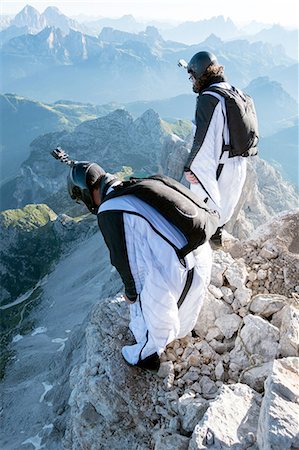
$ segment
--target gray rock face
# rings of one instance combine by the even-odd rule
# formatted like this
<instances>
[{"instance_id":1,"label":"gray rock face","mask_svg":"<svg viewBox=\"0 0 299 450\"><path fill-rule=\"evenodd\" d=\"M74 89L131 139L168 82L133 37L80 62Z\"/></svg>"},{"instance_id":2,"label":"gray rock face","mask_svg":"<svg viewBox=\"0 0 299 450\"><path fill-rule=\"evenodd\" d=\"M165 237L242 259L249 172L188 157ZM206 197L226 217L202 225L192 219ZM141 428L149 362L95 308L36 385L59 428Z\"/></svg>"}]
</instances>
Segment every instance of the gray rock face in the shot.
<instances>
[{"instance_id":1,"label":"gray rock face","mask_svg":"<svg viewBox=\"0 0 299 450\"><path fill-rule=\"evenodd\" d=\"M132 369L123 362L121 355L121 347L132 337L128 335L127 325L128 319L128 308L123 299L117 298L111 302L104 302L101 307L95 308L91 316L90 324L86 331L87 351L85 364L74 368L71 374L71 386L73 390L69 401L71 408L71 416L64 444L67 449L77 449L81 448L102 449L145 448L150 445L149 437L158 417L155 411L151 396L157 396L156 383L146 382L147 375L137 369Z\"/></svg>"},{"instance_id":2,"label":"gray rock face","mask_svg":"<svg viewBox=\"0 0 299 450\"><path fill-rule=\"evenodd\" d=\"M222 387L216 400L210 404L209 408L202 419L196 426L193 433L188 450L193 450L213 448L219 450L224 450L233 448L237 450L244 450L248 448L257 449L255 445L256 436L252 433L252 429L256 428L258 419L260 398L257 393L247 386L240 384L228 386Z\"/></svg>"},{"instance_id":3,"label":"gray rock face","mask_svg":"<svg viewBox=\"0 0 299 450\"><path fill-rule=\"evenodd\" d=\"M242 194L233 216L225 228L230 233L242 239L248 238L258 226L263 224L280 212L293 209L298 207L298 195L291 184L285 181L277 170L273 168L270 164L258 157L248 158L247 173L247 177Z\"/></svg>"},{"instance_id":4,"label":"gray rock face","mask_svg":"<svg viewBox=\"0 0 299 450\"><path fill-rule=\"evenodd\" d=\"M256 227L263 224L278 213L287 210L298 208L298 195L290 184L284 180L278 171L273 168L270 164L258 157L248 158L247 172L247 176L240 200L230 221L225 227L227 231L240 239L245 239L249 237ZM180 180L182 175L182 171L187 157L189 150L190 142L186 147L186 144L176 141L170 148L168 144L163 148L161 161L163 170L165 174ZM268 251L266 257L271 259L275 253ZM172 161L176 162L174 165Z\"/></svg>"},{"instance_id":5,"label":"gray rock face","mask_svg":"<svg viewBox=\"0 0 299 450\"><path fill-rule=\"evenodd\" d=\"M299 311L297 308L287 305L283 310L281 327L280 328L280 340L278 350L279 355L286 357L287 356L299 356Z\"/></svg>"},{"instance_id":6,"label":"gray rock face","mask_svg":"<svg viewBox=\"0 0 299 450\"><path fill-rule=\"evenodd\" d=\"M265 394L262 403L259 420L257 439L258 445L261 450L273 449L278 450L286 450L299 448L298 416L299 418L299 358L290 358L292 357L274 361L272 372L268 378L265 385Z\"/></svg>"},{"instance_id":7,"label":"gray rock face","mask_svg":"<svg viewBox=\"0 0 299 450\"><path fill-rule=\"evenodd\" d=\"M246 287L251 289L253 294L275 294L289 296L296 291L299 277L299 237L298 233L299 225L299 217L298 210L293 210L288 212L282 212L265 224L258 227L249 239L242 242L240 241L227 240L224 244L224 248L233 255L243 258L246 264L249 268L248 279ZM269 260L269 251L272 257Z\"/></svg>"},{"instance_id":8,"label":"gray rock face","mask_svg":"<svg viewBox=\"0 0 299 450\"><path fill-rule=\"evenodd\" d=\"M254 296L249 302L240 303L240 292L246 291L248 266L222 251L214 252L214 280L218 280L218 287L211 284L193 334L169 344L161 357L161 369L156 377L128 367L119 359L121 346L130 342L131 337L127 329L128 320L126 306L118 296L112 300L107 299L94 309L86 335L88 349L85 363L73 369L71 377L72 394L69 401L71 413L65 438L65 447L71 449L89 447L94 450L125 447L140 449L152 448L167 450L171 448L192 450L213 448L226 450L233 447L240 450L277 448L289 448L297 442L293 424L289 435L284 431L297 414L298 394L296 389L298 358L276 359L280 348L292 353L297 336L294 332L295 327L291 319L297 320L297 310L287 297L271 294ZM225 275L233 265L240 278ZM276 259L270 258L270 267ZM288 322L292 333L285 327ZM264 382L267 390L264 395Z\"/></svg>"},{"instance_id":9,"label":"gray rock face","mask_svg":"<svg viewBox=\"0 0 299 450\"><path fill-rule=\"evenodd\" d=\"M282 309L285 305L285 301L283 296L268 294L264 295L260 294L255 296L252 300L249 307L250 311L263 317L267 318L271 316Z\"/></svg>"},{"instance_id":10,"label":"gray rock face","mask_svg":"<svg viewBox=\"0 0 299 450\"><path fill-rule=\"evenodd\" d=\"M67 199L66 184L66 167L59 163L49 156L49 151L59 145L69 153L73 159L81 160L94 161L101 165L106 171L114 173L120 171L123 166L131 166L135 172L152 173L156 172L160 164L161 147L167 135L163 129L158 115L153 110L149 110L134 121L131 115L126 110L116 110L106 116L93 120L85 122L77 126L73 132L50 133L35 140L31 145L32 151L28 160L22 165L21 174L17 179L12 193L16 207L32 202L39 202L43 199L56 210ZM57 200L57 193L59 193L59 204Z\"/></svg>"},{"instance_id":11,"label":"gray rock face","mask_svg":"<svg viewBox=\"0 0 299 450\"><path fill-rule=\"evenodd\" d=\"M277 353L279 337L279 329L270 324L258 316L249 315L244 318L244 326L241 331L239 337L237 337L235 346L230 355L231 361L239 367L243 369L249 365L269 361L275 358Z\"/></svg>"}]
</instances>

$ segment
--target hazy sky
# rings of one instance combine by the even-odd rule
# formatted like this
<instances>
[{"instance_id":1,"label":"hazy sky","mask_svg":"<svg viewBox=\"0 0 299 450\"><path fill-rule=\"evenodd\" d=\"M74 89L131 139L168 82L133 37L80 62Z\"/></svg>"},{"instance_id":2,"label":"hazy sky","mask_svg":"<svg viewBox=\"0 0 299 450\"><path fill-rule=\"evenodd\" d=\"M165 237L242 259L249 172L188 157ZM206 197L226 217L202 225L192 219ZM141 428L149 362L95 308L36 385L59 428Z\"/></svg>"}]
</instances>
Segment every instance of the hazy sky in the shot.
<instances>
[{"instance_id":1,"label":"hazy sky","mask_svg":"<svg viewBox=\"0 0 299 450\"><path fill-rule=\"evenodd\" d=\"M241 0L141 0L79 1L70 0L52 1L35 0L35 1L0 1L2 14L16 14L28 3L42 13L47 6L57 6L61 12L69 16L76 16L82 14L97 17L120 17L126 14L131 14L137 19L148 19L168 20L180 22L189 20L194 21L220 15L229 16L236 24L243 24L254 20L267 23L279 23L286 26L293 26L299 27L299 0L250 0L245 2Z\"/></svg>"}]
</instances>

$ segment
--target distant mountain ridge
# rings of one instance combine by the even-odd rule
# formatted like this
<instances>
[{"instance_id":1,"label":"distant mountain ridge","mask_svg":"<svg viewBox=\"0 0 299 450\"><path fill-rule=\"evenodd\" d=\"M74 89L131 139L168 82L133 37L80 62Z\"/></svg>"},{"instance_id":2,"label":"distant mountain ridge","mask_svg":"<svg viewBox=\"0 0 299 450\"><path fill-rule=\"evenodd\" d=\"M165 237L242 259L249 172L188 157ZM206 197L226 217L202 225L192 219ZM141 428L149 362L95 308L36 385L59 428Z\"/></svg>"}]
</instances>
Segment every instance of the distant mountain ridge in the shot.
<instances>
[{"instance_id":1,"label":"distant mountain ridge","mask_svg":"<svg viewBox=\"0 0 299 450\"><path fill-rule=\"evenodd\" d=\"M40 102L33 101L24 97L11 94L0 95L0 102L1 116L0 127L1 141L0 158L2 170L1 179L1 184L6 179L16 175L20 165L30 154L29 144L37 137L46 133L53 131L71 130L82 121L95 118L108 113L110 109L91 105L81 104L64 101L60 101L52 105L44 104Z\"/></svg>"},{"instance_id":2,"label":"distant mountain ridge","mask_svg":"<svg viewBox=\"0 0 299 450\"><path fill-rule=\"evenodd\" d=\"M60 98L68 98L73 100L101 104L112 101L125 102L140 100L152 100L190 92L185 72L176 67L179 58L189 60L196 51L207 50L219 55L219 62L225 65L227 75L233 84L243 87L258 76L266 76L277 67L291 65L293 61L285 55L283 49L259 42L250 44L247 40L226 42L213 35L199 45L188 45L170 41L165 41L155 27L147 27L145 31L135 34L104 28L99 37L91 36L72 30L65 36L59 28L47 27L35 35L18 36L3 45L0 53L3 63L2 88L3 92L16 92L31 98L37 98L42 101L53 102Z\"/></svg>"},{"instance_id":3,"label":"distant mountain ridge","mask_svg":"<svg viewBox=\"0 0 299 450\"><path fill-rule=\"evenodd\" d=\"M67 33L71 29L79 30L83 31L85 29L79 23L72 19L61 13L57 7L51 6L47 7L41 15L38 10L31 6L27 4L15 17L10 23L10 26L22 27L26 26L30 32L35 33L39 32L44 28L48 26L54 26L60 28L62 32Z\"/></svg>"},{"instance_id":4,"label":"distant mountain ridge","mask_svg":"<svg viewBox=\"0 0 299 450\"><path fill-rule=\"evenodd\" d=\"M186 44L195 44L203 41L212 33L214 33L223 40L229 40L227 39L237 38L240 34L239 30L230 18L225 19L223 16L219 16L197 21L188 21L180 24L172 29L163 31L163 35L165 38L182 42Z\"/></svg>"}]
</instances>

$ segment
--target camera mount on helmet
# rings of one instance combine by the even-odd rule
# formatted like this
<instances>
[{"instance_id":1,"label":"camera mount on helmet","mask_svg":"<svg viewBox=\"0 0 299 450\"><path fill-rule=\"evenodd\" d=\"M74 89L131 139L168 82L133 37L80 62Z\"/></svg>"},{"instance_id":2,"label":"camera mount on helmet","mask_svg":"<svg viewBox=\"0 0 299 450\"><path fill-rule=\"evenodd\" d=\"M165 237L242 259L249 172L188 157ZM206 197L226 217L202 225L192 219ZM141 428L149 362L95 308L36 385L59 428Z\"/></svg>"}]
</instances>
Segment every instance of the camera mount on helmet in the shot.
<instances>
[{"instance_id":1,"label":"camera mount on helmet","mask_svg":"<svg viewBox=\"0 0 299 450\"><path fill-rule=\"evenodd\" d=\"M75 165L77 162L78 161L71 160L69 159L69 155L59 146L53 150L52 149L51 154L55 159L59 160L67 165L71 166L71 167Z\"/></svg>"},{"instance_id":2,"label":"camera mount on helmet","mask_svg":"<svg viewBox=\"0 0 299 450\"><path fill-rule=\"evenodd\" d=\"M83 202L92 214L97 214L98 206L94 202L92 193L98 179L105 175L105 171L96 163L88 161L77 161L70 159L68 154L60 147L55 148L50 154L56 159L70 167L70 171L67 178L67 185L69 194L73 200L79 203Z\"/></svg>"}]
</instances>

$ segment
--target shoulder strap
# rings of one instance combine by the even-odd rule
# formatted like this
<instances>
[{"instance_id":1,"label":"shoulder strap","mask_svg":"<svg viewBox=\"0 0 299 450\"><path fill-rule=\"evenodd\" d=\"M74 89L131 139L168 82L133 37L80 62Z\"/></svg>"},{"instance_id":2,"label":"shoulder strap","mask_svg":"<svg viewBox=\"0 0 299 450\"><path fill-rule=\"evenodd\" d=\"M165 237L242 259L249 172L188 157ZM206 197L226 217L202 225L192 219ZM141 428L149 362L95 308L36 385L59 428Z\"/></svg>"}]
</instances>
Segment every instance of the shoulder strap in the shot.
<instances>
[{"instance_id":1,"label":"shoulder strap","mask_svg":"<svg viewBox=\"0 0 299 450\"><path fill-rule=\"evenodd\" d=\"M230 148L230 144L229 131L227 116L225 104L225 99L227 95L226 89L214 86L212 86L203 90L200 94L208 94L218 98L221 103L222 111L224 119L223 136L223 141L221 154L219 160L218 166L216 172L216 180L218 180L220 176L224 166L224 162L222 159L226 151L229 152Z\"/></svg>"}]
</instances>

